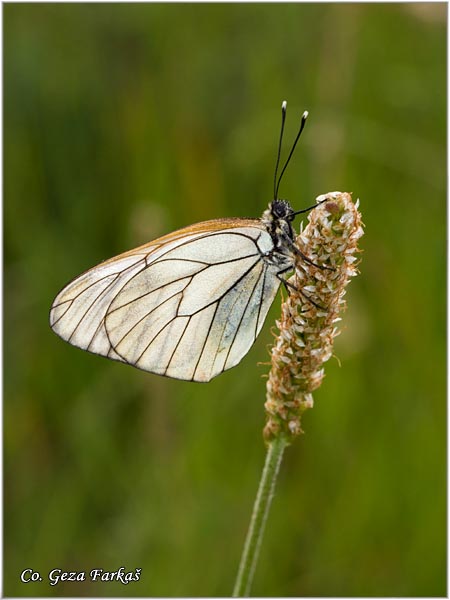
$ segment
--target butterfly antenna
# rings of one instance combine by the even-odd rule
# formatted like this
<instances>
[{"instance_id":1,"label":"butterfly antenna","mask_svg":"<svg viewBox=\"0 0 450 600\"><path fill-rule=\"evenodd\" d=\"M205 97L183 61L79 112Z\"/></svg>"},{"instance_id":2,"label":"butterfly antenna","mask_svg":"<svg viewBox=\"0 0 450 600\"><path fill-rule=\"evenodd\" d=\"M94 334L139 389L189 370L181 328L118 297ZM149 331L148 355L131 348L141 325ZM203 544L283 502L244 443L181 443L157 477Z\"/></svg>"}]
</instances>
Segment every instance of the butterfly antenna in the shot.
<instances>
[{"instance_id":1,"label":"butterfly antenna","mask_svg":"<svg viewBox=\"0 0 450 600\"><path fill-rule=\"evenodd\" d=\"M305 111L302 116L300 127L291 149L291 150L282 170L277 183L275 187L275 195L274 193L275 200L278 196L278 191L282 177L288 165L293 154L297 144L305 125L309 112Z\"/></svg>"},{"instance_id":2,"label":"butterfly antenna","mask_svg":"<svg viewBox=\"0 0 450 600\"><path fill-rule=\"evenodd\" d=\"M277 175L280 159L282 143L285 121L286 118L287 102L283 100L281 109L282 111L282 117L280 135L278 149L277 157L274 176L274 200L278 199L277 198L277 192L278 188L276 184L277 182Z\"/></svg>"}]
</instances>

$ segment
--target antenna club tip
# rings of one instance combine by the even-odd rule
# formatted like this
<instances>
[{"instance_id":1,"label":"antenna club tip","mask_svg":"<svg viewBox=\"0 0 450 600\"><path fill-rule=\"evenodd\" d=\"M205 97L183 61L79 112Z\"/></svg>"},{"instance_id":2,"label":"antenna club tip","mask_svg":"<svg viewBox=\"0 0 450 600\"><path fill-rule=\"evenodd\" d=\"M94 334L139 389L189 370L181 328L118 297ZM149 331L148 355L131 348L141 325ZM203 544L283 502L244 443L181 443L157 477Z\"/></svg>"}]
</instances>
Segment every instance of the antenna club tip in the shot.
<instances>
[{"instance_id":1,"label":"antenna club tip","mask_svg":"<svg viewBox=\"0 0 450 600\"><path fill-rule=\"evenodd\" d=\"M305 120L306 120L309 114L309 112L308 111L304 111L303 116L302 114L302 119Z\"/></svg>"},{"instance_id":2,"label":"antenna club tip","mask_svg":"<svg viewBox=\"0 0 450 600\"><path fill-rule=\"evenodd\" d=\"M285 111L286 111L287 107L287 101L284 100L282 103L282 110Z\"/></svg>"}]
</instances>

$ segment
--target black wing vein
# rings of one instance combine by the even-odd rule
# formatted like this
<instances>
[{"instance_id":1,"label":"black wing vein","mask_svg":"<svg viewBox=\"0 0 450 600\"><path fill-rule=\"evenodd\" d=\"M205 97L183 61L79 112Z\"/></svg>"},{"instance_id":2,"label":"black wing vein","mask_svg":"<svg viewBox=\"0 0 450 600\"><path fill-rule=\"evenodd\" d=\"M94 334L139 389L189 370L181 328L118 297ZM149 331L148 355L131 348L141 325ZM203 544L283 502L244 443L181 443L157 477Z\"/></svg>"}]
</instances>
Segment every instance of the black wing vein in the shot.
<instances>
[{"instance_id":1,"label":"black wing vein","mask_svg":"<svg viewBox=\"0 0 450 600\"><path fill-rule=\"evenodd\" d=\"M261 273L257 279L254 285L251 293L248 298L244 309L240 318L239 323L236 328L233 340L230 345L225 359L225 365L227 364L230 354L239 332L241 324L249 306L251 300L252 300L254 292L257 287L261 277ZM257 338L254 336L253 341Z\"/></svg>"}]
</instances>

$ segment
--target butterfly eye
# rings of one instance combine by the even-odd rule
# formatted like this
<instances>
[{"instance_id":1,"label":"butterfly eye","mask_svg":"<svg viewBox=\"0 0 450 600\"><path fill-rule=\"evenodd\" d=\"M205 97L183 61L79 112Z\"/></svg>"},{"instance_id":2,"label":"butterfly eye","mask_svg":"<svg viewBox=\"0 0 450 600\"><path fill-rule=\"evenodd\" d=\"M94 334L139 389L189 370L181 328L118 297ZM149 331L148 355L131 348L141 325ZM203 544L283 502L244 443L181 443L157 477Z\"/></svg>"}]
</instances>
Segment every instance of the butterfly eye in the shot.
<instances>
[{"instance_id":1,"label":"butterfly eye","mask_svg":"<svg viewBox=\"0 0 450 600\"><path fill-rule=\"evenodd\" d=\"M282 217L284 213L284 209L282 203L283 202L279 200L275 200L272 205L272 213L275 218L280 218Z\"/></svg>"},{"instance_id":2,"label":"butterfly eye","mask_svg":"<svg viewBox=\"0 0 450 600\"><path fill-rule=\"evenodd\" d=\"M272 204L272 213L275 218L280 219L285 219L289 221L293 220L294 216L294 212L290 205L287 201L283 200L275 200Z\"/></svg>"}]
</instances>

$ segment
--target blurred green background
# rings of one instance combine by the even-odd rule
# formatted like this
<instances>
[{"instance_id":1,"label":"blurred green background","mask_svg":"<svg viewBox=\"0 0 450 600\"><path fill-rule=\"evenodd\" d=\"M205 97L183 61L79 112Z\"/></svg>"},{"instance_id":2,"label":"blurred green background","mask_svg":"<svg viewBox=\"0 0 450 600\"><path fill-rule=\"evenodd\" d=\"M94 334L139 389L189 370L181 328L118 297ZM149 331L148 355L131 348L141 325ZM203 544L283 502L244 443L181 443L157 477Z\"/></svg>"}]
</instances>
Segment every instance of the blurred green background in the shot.
<instances>
[{"instance_id":1,"label":"blurred green background","mask_svg":"<svg viewBox=\"0 0 450 600\"><path fill-rule=\"evenodd\" d=\"M270 199L282 100L288 100L287 145L295 134L302 111L308 109L311 117L280 191L298 210L311 204L317 195L338 189L359 196L366 226L360 276L352 283L336 355L326 366L327 377L303 423L306 433L286 454L253 587L253 596L446 596L445 328L446 112L446 4L173 4L4 4L4 246L5 250L4 441L4 594L12 596L228 596L231 592L265 454L262 439L265 365L280 299L276 300L259 340L239 366L205 385L169 380L85 353L59 340L48 327L48 312L54 296L68 280L104 259L189 223L225 216L260 216ZM51 587L45 577L50 570L112 570L142 568L140 583L64 583ZM39 570L45 581L24 585L18 577L24 568Z\"/></svg>"}]
</instances>

